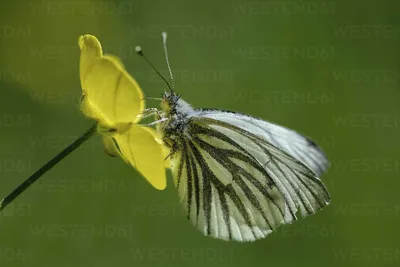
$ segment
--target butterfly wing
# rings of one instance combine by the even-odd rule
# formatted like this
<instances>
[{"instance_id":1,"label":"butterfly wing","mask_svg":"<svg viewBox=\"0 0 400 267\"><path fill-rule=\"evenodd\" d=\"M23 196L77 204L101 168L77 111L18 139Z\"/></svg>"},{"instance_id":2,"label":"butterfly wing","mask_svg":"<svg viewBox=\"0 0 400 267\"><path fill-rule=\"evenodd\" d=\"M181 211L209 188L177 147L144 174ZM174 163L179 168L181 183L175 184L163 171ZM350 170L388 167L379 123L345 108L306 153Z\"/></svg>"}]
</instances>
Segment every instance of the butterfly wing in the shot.
<instances>
[{"instance_id":1,"label":"butterfly wing","mask_svg":"<svg viewBox=\"0 0 400 267\"><path fill-rule=\"evenodd\" d=\"M188 136L171 155L171 167L176 185L180 198L188 217L197 228L206 235L225 240L251 241L265 237L282 224L290 223L297 219L299 215L303 217L313 214L328 204L330 200L329 194L325 187L315 173L304 164L281 149L273 145L269 141L242 128L223 121L200 116L195 116L189 121Z\"/></svg>"},{"instance_id":2,"label":"butterfly wing","mask_svg":"<svg viewBox=\"0 0 400 267\"><path fill-rule=\"evenodd\" d=\"M284 151L298 160L302 162L312 169L319 177L326 171L329 166L329 162L325 154L319 146L309 138L300 134L293 130L250 116L238 113L218 110L201 110L201 116L234 125L244 130L248 131Z\"/></svg>"}]
</instances>

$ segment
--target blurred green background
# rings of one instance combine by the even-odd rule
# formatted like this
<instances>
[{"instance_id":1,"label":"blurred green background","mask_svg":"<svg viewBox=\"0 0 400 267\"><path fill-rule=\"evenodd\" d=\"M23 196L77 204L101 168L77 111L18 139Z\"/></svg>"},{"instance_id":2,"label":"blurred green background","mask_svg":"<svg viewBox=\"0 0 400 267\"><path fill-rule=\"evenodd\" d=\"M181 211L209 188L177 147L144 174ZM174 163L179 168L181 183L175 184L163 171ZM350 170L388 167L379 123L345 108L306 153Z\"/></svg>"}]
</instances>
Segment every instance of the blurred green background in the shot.
<instances>
[{"instance_id":1,"label":"blurred green background","mask_svg":"<svg viewBox=\"0 0 400 267\"><path fill-rule=\"evenodd\" d=\"M0 3L0 196L6 195L28 176L93 124L78 111L78 102L81 92L78 73L79 51L77 43L79 35L89 33L98 37L105 52L119 55L129 72L138 80L147 96L159 97L165 88L164 84L134 52L134 47L139 44L162 72L166 71L160 35L161 30L169 33L169 54L176 81L176 90L195 107L221 108L250 114L290 127L311 137L323 147L332 162L331 170L322 177L332 195L332 204L317 214L282 228L263 240L247 244L229 243L202 236L182 214L170 174L166 191L157 191L120 159L106 156L98 137L92 139L44 176L0 215L0 266L61 267L98 266L307 266L399 266L400 258L399 137L400 129L399 55L400 33L399 5L393 1L243 1L80 1L14 0Z\"/></svg>"}]
</instances>

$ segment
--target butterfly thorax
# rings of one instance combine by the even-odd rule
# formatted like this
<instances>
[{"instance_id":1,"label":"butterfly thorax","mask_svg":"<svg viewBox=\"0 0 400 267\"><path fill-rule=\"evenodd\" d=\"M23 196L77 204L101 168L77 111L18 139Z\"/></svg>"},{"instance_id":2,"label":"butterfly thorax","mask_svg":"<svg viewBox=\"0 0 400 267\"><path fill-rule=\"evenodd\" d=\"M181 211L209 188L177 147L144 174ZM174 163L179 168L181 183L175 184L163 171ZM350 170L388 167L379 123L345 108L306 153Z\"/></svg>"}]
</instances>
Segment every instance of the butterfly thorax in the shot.
<instances>
[{"instance_id":1,"label":"butterfly thorax","mask_svg":"<svg viewBox=\"0 0 400 267\"><path fill-rule=\"evenodd\" d=\"M163 114L162 116L167 119L167 120L159 124L158 129L162 136L163 141L166 145L174 150L178 148L182 143L185 138L189 138L188 134L190 125L189 122L191 116L195 111L188 103L181 99L179 95L174 94L165 93L161 102L161 109Z\"/></svg>"}]
</instances>

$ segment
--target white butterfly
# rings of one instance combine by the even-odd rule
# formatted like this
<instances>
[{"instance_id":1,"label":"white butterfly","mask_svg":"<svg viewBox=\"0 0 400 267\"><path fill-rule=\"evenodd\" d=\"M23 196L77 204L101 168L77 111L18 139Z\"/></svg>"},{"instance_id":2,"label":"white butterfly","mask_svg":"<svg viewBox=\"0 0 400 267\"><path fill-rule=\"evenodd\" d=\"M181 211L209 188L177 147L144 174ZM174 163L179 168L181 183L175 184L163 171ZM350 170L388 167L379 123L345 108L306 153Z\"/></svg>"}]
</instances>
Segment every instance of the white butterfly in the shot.
<instances>
[{"instance_id":1,"label":"white butterfly","mask_svg":"<svg viewBox=\"0 0 400 267\"><path fill-rule=\"evenodd\" d=\"M203 234L224 240L251 241L263 238L283 224L290 223L298 218L313 214L330 203L330 195L319 177L327 168L329 164L325 154L313 141L289 129L244 114L214 109L194 109L171 89L171 93L164 93L159 114L159 122L157 128L164 142L170 149L171 170L180 199L188 218ZM164 47L169 68L166 46L166 34L163 33Z\"/></svg>"}]
</instances>

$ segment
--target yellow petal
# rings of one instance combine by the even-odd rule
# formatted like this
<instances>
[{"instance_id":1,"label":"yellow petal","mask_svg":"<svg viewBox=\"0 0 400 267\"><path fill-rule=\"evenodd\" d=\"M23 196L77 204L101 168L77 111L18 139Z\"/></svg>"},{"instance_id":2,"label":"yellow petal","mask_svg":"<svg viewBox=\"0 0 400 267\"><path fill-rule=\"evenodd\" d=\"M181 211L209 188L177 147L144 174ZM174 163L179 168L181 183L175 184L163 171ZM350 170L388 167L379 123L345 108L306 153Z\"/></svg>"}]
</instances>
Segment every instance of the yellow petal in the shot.
<instances>
[{"instance_id":1,"label":"yellow petal","mask_svg":"<svg viewBox=\"0 0 400 267\"><path fill-rule=\"evenodd\" d=\"M166 188L166 178L164 166L164 155L163 146L156 141L156 137L154 129L133 124L130 129L123 133L117 133L112 136L116 141L120 152L123 158L127 159L130 164L134 167L147 179L149 183L157 189L162 190Z\"/></svg>"},{"instance_id":2,"label":"yellow petal","mask_svg":"<svg viewBox=\"0 0 400 267\"><path fill-rule=\"evenodd\" d=\"M78 42L81 51L80 62L80 75L81 79L85 76L84 74L93 61L95 59L102 56L102 48L100 43L96 37L88 34L82 36L80 36Z\"/></svg>"},{"instance_id":3,"label":"yellow petal","mask_svg":"<svg viewBox=\"0 0 400 267\"><path fill-rule=\"evenodd\" d=\"M124 69L125 69L125 67L123 63L120 58L114 55L110 54L106 54L105 56L107 57L111 57L112 58L116 61L117 61L120 67Z\"/></svg>"},{"instance_id":4,"label":"yellow petal","mask_svg":"<svg viewBox=\"0 0 400 267\"><path fill-rule=\"evenodd\" d=\"M103 141L105 152L109 155L113 157L120 156L121 156L116 146L112 137L110 136L103 136Z\"/></svg>"},{"instance_id":5,"label":"yellow petal","mask_svg":"<svg viewBox=\"0 0 400 267\"><path fill-rule=\"evenodd\" d=\"M164 166L167 170L168 169L171 167L170 156L169 158L170 150L167 146L166 146L162 145L163 143L161 138L160 136L154 129L150 128L149 128L153 133L153 135L157 138L155 138L158 144L159 142L160 146L161 144L163 149L164 161Z\"/></svg>"},{"instance_id":6,"label":"yellow petal","mask_svg":"<svg viewBox=\"0 0 400 267\"><path fill-rule=\"evenodd\" d=\"M82 104L82 112L87 116L99 120L99 124L111 125L115 125L119 123L135 123L140 119L136 117L144 110L144 96L142 91L138 84L124 69L120 62L113 57L107 56L103 56L93 60L91 64L87 69L84 76L81 80L86 102Z\"/></svg>"}]
</instances>

